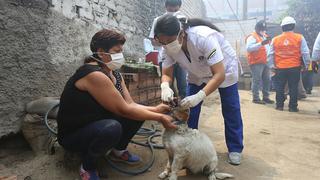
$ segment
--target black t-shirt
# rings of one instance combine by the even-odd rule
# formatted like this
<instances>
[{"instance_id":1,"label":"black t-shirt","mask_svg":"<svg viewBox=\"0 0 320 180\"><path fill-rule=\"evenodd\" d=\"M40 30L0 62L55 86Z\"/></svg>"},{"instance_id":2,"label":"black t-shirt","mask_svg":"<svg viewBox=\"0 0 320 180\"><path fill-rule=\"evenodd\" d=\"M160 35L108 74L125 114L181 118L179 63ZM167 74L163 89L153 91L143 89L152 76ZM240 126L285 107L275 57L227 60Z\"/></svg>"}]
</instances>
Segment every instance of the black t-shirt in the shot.
<instances>
[{"instance_id":1,"label":"black t-shirt","mask_svg":"<svg viewBox=\"0 0 320 180\"><path fill-rule=\"evenodd\" d=\"M103 72L102 68L97 65L85 64L78 69L75 73L67 82L64 89L60 99L60 105L57 119L58 125L58 139L59 141L65 136L83 127L92 122L100 120L113 118L117 116L107 110L102 106L86 91L79 90L75 85L78 80L93 72L98 71ZM115 86L123 96L123 91L121 87L122 78L120 73L114 70L113 74L116 78L116 82Z\"/></svg>"}]
</instances>

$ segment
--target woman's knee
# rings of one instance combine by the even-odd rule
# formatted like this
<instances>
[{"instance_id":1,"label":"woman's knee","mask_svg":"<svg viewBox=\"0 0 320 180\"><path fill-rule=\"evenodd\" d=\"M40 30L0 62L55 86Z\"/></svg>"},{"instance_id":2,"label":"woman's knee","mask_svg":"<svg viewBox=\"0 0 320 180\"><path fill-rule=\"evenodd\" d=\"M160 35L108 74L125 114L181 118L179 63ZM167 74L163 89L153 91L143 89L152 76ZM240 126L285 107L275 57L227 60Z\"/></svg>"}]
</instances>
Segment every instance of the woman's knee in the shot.
<instances>
[{"instance_id":1,"label":"woman's knee","mask_svg":"<svg viewBox=\"0 0 320 180\"><path fill-rule=\"evenodd\" d=\"M107 120L103 120L99 121L98 128L97 126L98 131L97 131L99 136L103 138L110 138L119 139L121 137L122 131L122 126L118 121L111 119L105 119Z\"/></svg>"}]
</instances>

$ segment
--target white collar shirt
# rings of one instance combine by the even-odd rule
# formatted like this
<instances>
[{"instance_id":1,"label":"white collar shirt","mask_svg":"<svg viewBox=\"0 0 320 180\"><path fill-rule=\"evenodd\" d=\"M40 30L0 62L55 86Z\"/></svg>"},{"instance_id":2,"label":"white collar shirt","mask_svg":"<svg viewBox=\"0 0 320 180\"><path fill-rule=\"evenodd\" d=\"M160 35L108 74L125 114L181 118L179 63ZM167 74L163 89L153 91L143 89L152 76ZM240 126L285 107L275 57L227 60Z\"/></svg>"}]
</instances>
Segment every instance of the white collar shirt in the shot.
<instances>
[{"instance_id":1,"label":"white collar shirt","mask_svg":"<svg viewBox=\"0 0 320 180\"><path fill-rule=\"evenodd\" d=\"M210 67L222 61L224 65L225 69L226 77L224 82L220 86L220 88L228 87L237 83L238 79L238 66L239 62L236 56L236 53L228 41L225 40L224 36L220 33L206 26L195 26L197 27L192 27L186 30L187 36L187 46L190 57L190 59L188 59L184 52L181 49L178 54L170 55L169 56L164 48L163 53L163 67L166 68L170 67L176 63L178 63L181 67L187 71L187 79L188 83L195 84L199 86L204 83L208 83L208 82L213 76Z\"/></svg>"}]
</instances>

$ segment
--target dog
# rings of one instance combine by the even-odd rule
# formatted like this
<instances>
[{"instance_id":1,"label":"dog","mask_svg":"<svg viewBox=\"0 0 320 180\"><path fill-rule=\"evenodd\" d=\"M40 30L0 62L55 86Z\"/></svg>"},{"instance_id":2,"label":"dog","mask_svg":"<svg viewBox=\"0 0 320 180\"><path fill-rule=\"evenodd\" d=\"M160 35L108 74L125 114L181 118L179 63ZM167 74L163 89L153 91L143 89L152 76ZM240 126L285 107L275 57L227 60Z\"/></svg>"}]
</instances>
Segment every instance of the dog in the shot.
<instances>
[{"instance_id":1,"label":"dog","mask_svg":"<svg viewBox=\"0 0 320 180\"><path fill-rule=\"evenodd\" d=\"M197 129L192 129L188 127L187 122L189 115L189 109L184 109L177 107L172 109L171 116L175 119L173 123L177 125L177 129L173 130L165 129L162 136L163 144L168 154L168 158L169 158L166 169L159 175L159 179L164 179L169 178L169 180L177 180L178 176L178 172L184 168L186 168L194 174L199 173L203 173L208 176L209 180L223 179L228 178L233 178L234 176L230 174L224 173L217 173L216 170L218 162L217 154L213 144L207 135L198 131Z\"/></svg>"}]
</instances>

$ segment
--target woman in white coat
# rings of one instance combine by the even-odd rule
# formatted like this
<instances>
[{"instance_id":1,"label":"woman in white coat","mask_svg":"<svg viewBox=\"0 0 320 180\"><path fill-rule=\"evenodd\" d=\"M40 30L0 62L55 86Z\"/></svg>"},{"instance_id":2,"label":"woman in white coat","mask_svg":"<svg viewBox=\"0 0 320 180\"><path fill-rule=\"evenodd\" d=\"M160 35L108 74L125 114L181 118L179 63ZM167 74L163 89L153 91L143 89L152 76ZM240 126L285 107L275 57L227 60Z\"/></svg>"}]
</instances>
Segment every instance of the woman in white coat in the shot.
<instances>
[{"instance_id":1,"label":"woman in white coat","mask_svg":"<svg viewBox=\"0 0 320 180\"><path fill-rule=\"evenodd\" d=\"M188 84L187 89L187 97L182 100L181 105L187 108L191 108L190 117L188 123L190 128L198 128L198 124L202 101L210 94L217 89L219 89L225 126L225 136L229 154L229 162L234 165L239 165L241 161L241 155L243 148L243 129L238 90L237 82L238 82L238 61L235 52L229 43L214 25L209 22L199 19L178 18L172 15L165 15L158 19L155 29L155 38L164 48L163 54L165 58L163 58L162 82L161 86L162 92L162 101L171 101L173 98L173 92L168 85L172 82L173 65L177 63L188 72L187 79Z\"/></svg>"}]
</instances>

